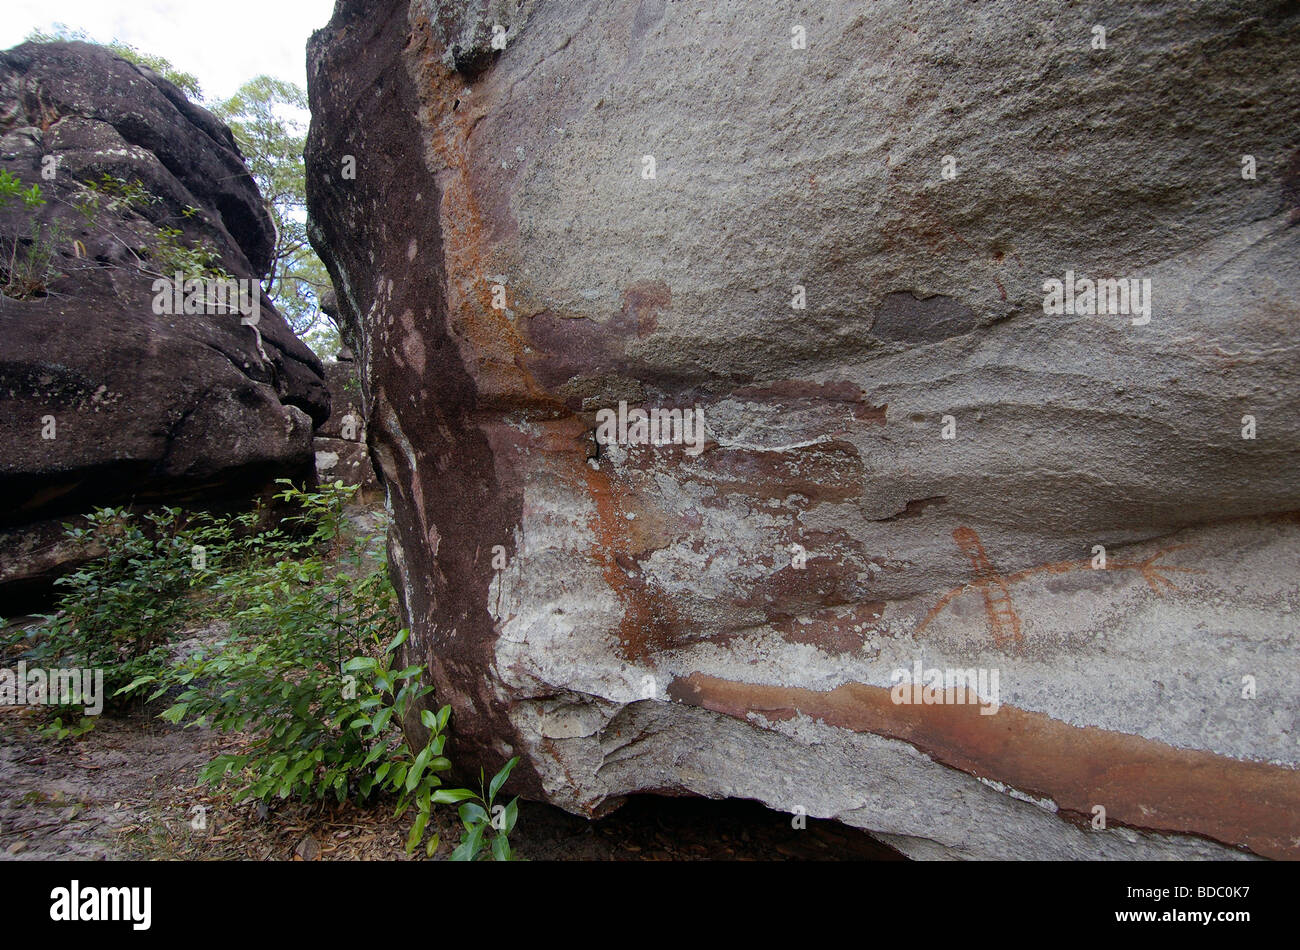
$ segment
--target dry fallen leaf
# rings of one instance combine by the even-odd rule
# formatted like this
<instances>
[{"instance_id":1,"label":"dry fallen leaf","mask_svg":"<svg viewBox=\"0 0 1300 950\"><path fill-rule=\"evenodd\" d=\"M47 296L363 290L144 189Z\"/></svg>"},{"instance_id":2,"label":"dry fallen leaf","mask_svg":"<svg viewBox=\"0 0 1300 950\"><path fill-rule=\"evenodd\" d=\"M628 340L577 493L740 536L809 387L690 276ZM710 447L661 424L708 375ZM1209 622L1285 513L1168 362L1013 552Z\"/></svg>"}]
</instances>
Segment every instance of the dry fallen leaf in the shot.
<instances>
[{"instance_id":1,"label":"dry fallen leaf","mask_svg":"<svg viewBox=\"0 0 1300 950\"><path fill-rule=\"evenodd\" d=\"M314 837L308 835L299 842L294 854L302 860L309 861L313 861L318 860L321 852L321 847Z\"/></svg>"}]
</instances>

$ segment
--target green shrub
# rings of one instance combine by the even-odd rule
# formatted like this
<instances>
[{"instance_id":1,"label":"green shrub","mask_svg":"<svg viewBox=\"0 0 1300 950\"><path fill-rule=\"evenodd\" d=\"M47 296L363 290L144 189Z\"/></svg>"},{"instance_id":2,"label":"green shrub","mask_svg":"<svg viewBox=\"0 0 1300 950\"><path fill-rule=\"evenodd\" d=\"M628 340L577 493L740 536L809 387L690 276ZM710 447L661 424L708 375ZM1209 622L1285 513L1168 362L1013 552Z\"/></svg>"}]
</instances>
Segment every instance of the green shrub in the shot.
<instances>
[{"instance_id":1,"label":"green shrub","mask_svg":"<svg viewBox=\"0 0 1300 950\"><path fill-rule=\"evenodd\" d=\"M21 199L28 209L34 209L45 204L39 184L34 183L29 189L23 189L21 180L5 170L0 170L0 208L15 198Z\"/></svg>"},{"instance_id":2,"label":"green shrub","mask_svg":"<svg viewBox=\"0 0 1300 950\"><path fill-rule=\"evenodd\" d=\"M480 792L442 787L442 776L452 765L443 754L451 707L425 708L432 687L422 684L423 666L395 669L397 653L409 635L400 626L380 536L353 533L344 509L357 490L338 482L308 493L283 480L278 499L296 510L268 530L261 508L229 517L185 513L172 507L138 517L127 509L104 508L91 513L84 527L67 526L67 536L97 556L59 582L65 589L57 612L13 642L43 665L103 668L106 696L158 698L168 693L172 704L160 714L166 721L248 735L239 753L219 755L202 770L201 779L212 784L233 782L235 801L282 798L372 801L389 795L400 813L416 809L406 846L409 854L422 844L431 856L439 843L429 827L434 804L458 804L464 833L452 859L513 858L508 839L517 817L517 801L496 806L496 796L518 760L512 758ZM230 619L229 635L212 648L170 664L168 643L182 625L202 614ZM76 737L91 727L93 719L65 726L62 710L46 727L57 738ZM427 732L420 747L411 747L401 726L417 718Z\"/></svg>"},{"instance_id":3,"label":"green shrub","mask_svg":"<svg viewBox=\"0 0 1300 950\"><path fill-rule=\"evenodd\" d=\"M58 666L63 660L105 670L106 689L127 682L143 669L160 667L166 643L193 610L189 590L204 575L194 565L193 550L206 536L207 519L188 520L179 508L165 508L139 516L126 509L101 508L86 517L86 527L65 526L67 537L88 551L103 546L104 554L54 583L64 589L57 614L46 616L47 624L38 630L32 656Z\"/></svg>"},{"instance_id":4,"label":"green shrub","mask_svg":"<svg viewBox=\"0 0 1300 950\"><path fill-rule=\"evenodd\" d=\"M124 508L100 508L85 517L85 526L65 525L65 536L94 559L54 582L62 591L55 613L41 616L41 622L28 630L13 630L7 638L7 646L22 650L29 663L48 668L76 668L103 669L106 697L139 676L159 674L169 666L167 643L196 607L190 595L192 586L204 580L205 572L195 568L193 551L209 537L213 522L206 516L187 517L177 508L166 508L140 516ZM61 719L70 710L59 713L53 732L60 738L79 735L93 727L93 719L84 718L78 728L66 728Z\"/></svg>"},{"instance_id":5,"label":"green shrub","mask_svg":"<svg viewBox=\"0 0 1300 950\"><path fill-rule=\"evenodd\" d=\"M484 786L484 775L480 769L480 793L461 803L458 813L465 831L462 840L450 857L455 861L471 861L490 853L494 859L502 861L513 860L513 853L507 837L516 824L518 812L518 798L513 799L507 806L495 805L496 795L519 760L514 756L492 779L489 785Z\"/></svg>"},{"instance_id":6,"label":"green shrub","mask_svg":"<svg viewBox=\"0 0 1300 950\"><path fill-rule=\"evenodd\" d=\"M399 815L414 806L415 815L406 845L409 854L422 843L431 856L438 844L437 834L427 834L432 805L483 801L468 789L443 789L440 775L452 767L443 753L450 706L434 711L420 706L433 687L421 684L423 666L395 669L396 655L409 633L399 627L395 598L378 536L348 537L344 507L357 491L338 482L308 494L283 481L287 488L276 497L297 505L299 513L284 520L298 532L283 535L274 547L278 555L312 553L272 564L246 540L245 567L219 576L212 588L232 620L230 636L210 654L198 654L182 662L166 677L141 676L128 690L154 683L154 698L176 685L182 690L162 716L170 722L212 726L225 733L249 733L243 752L218 756L200 774L212 785L233 780L235 801L294 797L302 801L326 799L370 801L385 793L395 797ZM417 713L428 734L422 747L411 748L400 724ZM470 810L465 835L475 856L485 833ZM494 782L492 796L513 765L513 761ZM496 846L492 854L509 858L509 849Z\"/></svg>"},{"instance_id":7,"label":"green shrub","mask_svg":"<svg viewBox=\"0 0 1300 950\"><path fill-rule=\"evenodd\" d=\"M87 190L83 196L84 205L79 207L83 214L92 219L102 209L115 214L130 210L139 212L161 202L161 198L148 191L139 179L129 181L103 172L99 180L86 182Z\"/></svg>"},{"instance_id":8,"label":"green shrub","mask_svg":"<svg viewBox=\"0 0 1300 950\"><path fill-rule=\"evenodd\" d=\"M58 224L45 225L34 219L30 222L27 238L4 239L5 253L0 254L0 292L9 297L22 300L34 299L45 295L49 284L59 274L55 267L58 245L64 239L64 232Z\"/></svg>"},{"instance_id":9,"label":"green shrub","mask_svg":"<svg viewBox=\"0 0 1300 950\"><path fill-rule=\"evenodd\" d=\"M183 230L164 224L155 224L154 234L148 239L145 252L151 263L156 266L160 276L169 278L177 272L193 277L228 278L221 256L210 242L202 240L191 243L185 242ZM139 179L127 180L105 173L98 180L87 182L73 206L84 218L89 227L98 221L101 211L119 215L129 210L143 214L150 207L161 203L162 199L148 190ZM199 215L198 209L188 206L181 211L182 218L193 219Z\"/></svg>"},{"instance_id":10,"label":"green shrub","mask_svg":"<svg viewBox=\"0 0 1300 950\"><path fill-rule=\"evenodd\" d=\"M231 275L224 269L221 256L209 242L200 240L192 244L184 242L184 233L180 228L158 227L148 250L148 254L160 273L168 277L178 272L190 277L209 277L217 279L228 279Z\"/></svg>"},{"instance_id":11,"label":"green shrub","mask_svg":"<svg viewBox=\"0 0 1300 950\"><path fill-rule=\"evenodd\" d=\"M30 299L44 295L49 282L56 274L54 266L57 255L57 247L64 237L62 230L58 225L46 226L34 217L28 223L28 233L25 239L15 235L0 242L0 294L16 299ZM35 210L46 203L38 183L24 189L20 180L8 172L0 169L0 209L14 200L21 200L26 209Z\"/></svg>"},{"instance_id":12,"label":"green shrub","mask_svg":"<svg viewBox=\"0 0 1300 950\"><path fill-rule=\"evenodd\" d=\"M220 605L210 593L219 580L253 565L294 555L312 540L293 537L281 529L258 530L266 518L261 504L253 510L232 516L190 513L169 506L142 515L127 508L100 507L84 517L80 525L64 524L64 537L87 558L75 571L54 581L60 593L54 613L39 616L39 623L26 629L11 628L1 642L36 666L103 669L106 696L123 693L122 687L143 677L159 677L170 669L169 641L186 624L204 616L220 615ZM61 723L56 731L61 738L82 733L63 730Z\"/></svg>"}]
</instances>

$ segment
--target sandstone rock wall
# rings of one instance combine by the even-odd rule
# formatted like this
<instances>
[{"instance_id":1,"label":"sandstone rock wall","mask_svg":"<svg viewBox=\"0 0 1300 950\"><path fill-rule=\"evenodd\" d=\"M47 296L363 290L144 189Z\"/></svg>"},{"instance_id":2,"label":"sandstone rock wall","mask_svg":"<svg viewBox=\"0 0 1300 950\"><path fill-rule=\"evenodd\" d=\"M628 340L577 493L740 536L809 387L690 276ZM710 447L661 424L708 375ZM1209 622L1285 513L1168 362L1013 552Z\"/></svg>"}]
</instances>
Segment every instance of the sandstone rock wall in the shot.
<instances>
[{"instance_id":1,"label":"sandstone rock wall","mask_svg":"<svg viewBox=\"0 0 1300 950\"><path fill-rule=\"evenodd\" d=\"M258 494L280 476L311 478L312 427L330 414L320 361L297 339L263 294L255 324L239 314L157 313L154 281L163 276L165 248L194 248L204 241L223 270L255 287L269 265L275 238L271 219L228 129L165 80L98 47L82 43L25 44L0 54L0 167L24 183L39 186L46 203L34 209L12 200L0 209L0 232L8 256L29 259L37 236L50 253L48 276L35 291L0 298L0 488L8 502L0 512L0 587L7 599L47 586L72 554L60 545L61 522L96 505L171 503L210 505ZM13 262L6 258L1 276L8 282Z\"/></svg>"},{"instance_id":2,"label":"sandstone rock wall","mask_svg":"<svg viewBox=\"0 0 1300 950\"><path fill-rule=\"evenodd\" d=\"M573 4L343 0L308 49L313 126L307 149L312 228L358 350L372 447L396 522L389 549L412 630L409 646L456 710L457 755L490 768L517 753L522 791L592 815L639 791L746 797L867 828L914 857L1300 856L1300 666L1294 650L1300 465L1294 277L1300 248L1300 143L1292 120L1300 14L1285 2L1111 3L683 3L625 0ZM707 438L699 455L680 445L597 445L598 413L620 406L704 411ZM894 702L898 669L996 672L998 707ZM1136 297L1108 314L1051 305L1048 281L1123 279Z\"/></svg>"},{"instance_id":3,"label":"sandstone rock wall","mask_svg":"<svg viewBox=\"0 0 1300 950\"><path fill-rule=\"evenodd\" d=\"M322 482L340 480L345 484L360 486L362 493L373 492L378 486L365 439L364 414L356 366L352 354L345 348L336 361L324 363L325 377L331 400L331 415L317 430L313 441L317 475Z\"/></svg>"}]
</instances>

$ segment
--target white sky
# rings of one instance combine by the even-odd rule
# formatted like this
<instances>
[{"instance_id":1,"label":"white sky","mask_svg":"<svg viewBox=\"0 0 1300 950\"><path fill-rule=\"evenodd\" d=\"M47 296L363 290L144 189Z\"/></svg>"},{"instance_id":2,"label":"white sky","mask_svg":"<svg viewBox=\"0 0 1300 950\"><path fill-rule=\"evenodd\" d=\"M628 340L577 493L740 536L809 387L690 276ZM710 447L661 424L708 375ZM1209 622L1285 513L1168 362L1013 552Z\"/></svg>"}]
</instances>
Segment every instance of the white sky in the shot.
<instances>
[{"instance_id":1,"label":"white sky","mask_svg":"<svg viewBox=\"0 0 1300 950\"><path fill-rule=\"evenodd\" d=\"M305 88L305 45L310 34L327 23L334 7L331 0L153 0L3 0L4 12L0 19L0 50L20 44L34 28L49 31L55 22L85 31L94 40L104 42L117 39L137 47L140 51L166 57L179 69L197 76L206 101L229 97L245 81L263 73L294 82Z\"/></svg>"}]
</instances>

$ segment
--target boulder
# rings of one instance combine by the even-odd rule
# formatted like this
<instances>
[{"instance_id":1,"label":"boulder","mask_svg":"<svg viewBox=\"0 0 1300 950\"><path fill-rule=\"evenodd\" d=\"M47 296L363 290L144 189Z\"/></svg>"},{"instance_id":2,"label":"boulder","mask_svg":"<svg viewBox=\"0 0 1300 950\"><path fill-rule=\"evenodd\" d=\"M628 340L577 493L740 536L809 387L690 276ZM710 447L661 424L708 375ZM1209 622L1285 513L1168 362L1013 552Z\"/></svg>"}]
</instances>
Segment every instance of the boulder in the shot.
<instances>
[{"instance_id":1,"label":"boulder","mask_svg":"<svg viewBox=\"0 0 1300 950\"><path fill-rule=\"evenodd\" d=\"M455 710L453 759L477 774L519 754L514 789L592 816L639 792L745 798L866 829L913 857L1140 858L1300 857L1300 664L1293 647L1300 534L1300 417L1296 417L1300 164L1293 121L1300 14L1286 2L1062 5L880 2L783 9L624 0L598 4L342 0L309 45L308 189L313 240L330 271L366 392L368 438L394 518L389 551L411 636L406 648Z\"/></svg>"},{"instance_id":2,"label":"boulder","mask_svg":"<svg viewBox=\"0 0 1300 950\"><path fill-rule=\"evenodd\" d=\"M363 403L355 362L343 358L323 363L325 384L329 392L331 409L330 415L316 430L317 436L352 441L364 441L364 418Z\"/></svg>"},{"instance_id":3,"label":"boulder","mask_svg":"<svg viewBox=\"0 0 1300 950\"><path fill-rule=\"evenodd\" d=\"M344 484L360 486L363 494L376 491L378 484L366 444L364 422L365 416L356 365L348 348L343 347L336 361L324 363L325 376L332 407L329 419L317 429L314 441L316 472L321 481L342 480Z\"/></svg>"},{"instance_id":4,"label":"boulder","mask_svg":"<svg viewBox=\"0 0 1300 950\"><path fill-rule=\"evenodd\" d=\"M0 435L7 450L0 464L0 487L8 501L0 517L0 592L43 588L70 563L58 538L60 522L96 506L134 503L209 506L265 493L277 477L312 478L312 426L330 415L321 362L296 338L259 286L275 245L272 220L228 128L165 80L97 46L75 42L22 45L0 55L0 167L27 187L39 186L43 205L12 199L0 206L1 280L6 289L0 301ZM244 309L200 306L204 312L185 312L187 295L160 290L160 282L216 279L218 269L245 290Z\"/></svg>"},{"instance_id":5,"label":"boulder","mask_svg":"<svg viewBox=\"0 0 1300 950\"><path fill-rule=\"evenodd\" d=\"M320 482L342 481L346 486L359 486L363 498L379 486L370 460L366 443L340 439L316 437L314 443L316 473Z\"/></svg>"}]
</instances>

